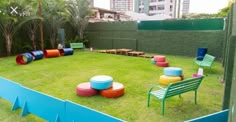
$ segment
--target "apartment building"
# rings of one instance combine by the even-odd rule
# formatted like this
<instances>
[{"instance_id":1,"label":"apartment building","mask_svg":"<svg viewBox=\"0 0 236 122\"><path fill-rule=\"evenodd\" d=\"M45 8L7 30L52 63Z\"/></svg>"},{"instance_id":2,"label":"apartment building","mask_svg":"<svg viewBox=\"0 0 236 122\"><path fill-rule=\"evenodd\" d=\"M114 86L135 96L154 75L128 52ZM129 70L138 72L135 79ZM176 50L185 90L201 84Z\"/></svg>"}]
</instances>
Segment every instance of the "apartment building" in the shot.
<instances>
[{"instance_id":1,"label":"apartment building","mask_svg":"<svg viewBox=\"0 0 236 122\"><path fill-rule=\"evenodd\" d=\"M133 11L133 2L134 4L133 0L110 0L110 10L122 12L129 11Z\"/></svg>"},{"instance_id":2,"label":"apartment building","mask_svg":"<svg viewBox=\"0 0 236 122\"><path fill-rule=\"evenodd\" d=\"M187 14L189 12L189 8L190 0L135 0L135 5L134 11L138 13L146 13L146 14L151 16L154 15L159 15L164 14L170 16L172 18L180 18L183 14Z\"/></svg>"}]
</instances>

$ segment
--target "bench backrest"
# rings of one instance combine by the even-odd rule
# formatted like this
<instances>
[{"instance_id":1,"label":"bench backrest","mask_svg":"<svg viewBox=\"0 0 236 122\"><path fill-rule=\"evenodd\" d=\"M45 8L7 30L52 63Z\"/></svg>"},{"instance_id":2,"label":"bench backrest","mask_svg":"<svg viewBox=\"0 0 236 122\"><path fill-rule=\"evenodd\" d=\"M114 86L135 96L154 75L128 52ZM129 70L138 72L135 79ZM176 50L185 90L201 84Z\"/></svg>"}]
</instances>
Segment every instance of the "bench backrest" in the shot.
<instances>
[{"instance_id":1,"label":"bench backrest","mask_svg":"<svg viewBox=\"0 0 236 122\"><path fill-rule=\"evenodd\" d=\"M206 53L202 61L203 62L208 64L211 65L215 59L215 57L211 55L207 54Z\"/></svg>"},{"instance_id":2,"label":"bench backrest","mask_svg":"<svg viewBox=\"0 0 236 122\"><path fill-rule=\"evenodd\" d=\"M191 78L181 81L169 84L166 90L166 94L165 92L164 98L166 98L177 95L190 91L194 91L198 89L200 84L201 84L201 82L203 78L203 76L196 78Z\"/></svg>"},{"instance_id":3,"label":"bench backrest","mask_svg":"<svg viewBox=\"0 0 236 122\"><path fill-rule=\"evenodd\" d=\"M84 48L84 44L82 43L70 43L70 47L73 48Z\"/></svg>"}]
</instances>

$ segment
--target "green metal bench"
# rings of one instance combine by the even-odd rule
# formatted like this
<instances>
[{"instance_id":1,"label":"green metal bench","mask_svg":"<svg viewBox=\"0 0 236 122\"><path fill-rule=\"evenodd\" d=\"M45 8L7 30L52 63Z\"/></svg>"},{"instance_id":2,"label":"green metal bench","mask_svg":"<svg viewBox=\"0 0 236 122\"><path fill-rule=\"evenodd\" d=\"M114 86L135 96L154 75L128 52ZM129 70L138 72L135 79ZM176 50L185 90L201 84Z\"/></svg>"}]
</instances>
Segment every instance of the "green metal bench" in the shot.
<instances>
[{"instance_id":1,"label":"green metal bench","mask_svg":"<svg viewBox=\"0 0 236 122\"><path fill-rule=\"evenodd\" d=\"M193 91L195 92L195 96L194 100L196 105L197 103L197 91L202 80L204 76L203 76L196 78L192 78L186 79L182 81L177 82L169 84L166 88L164 88L160 86L154 86L149 89L148 94L147 106L149 107L150 103L150 96L152 96L156 98L156 99L161 101L161 111L162 115L164 115L165 101L166 99L174 96L179 95L180 98L181 96L181 94L191 91ZM156 89L159 88L158 90L153 90Z\"/></svg>"},{"instance_id":2,"label":"green metal bench","mask_svg":"<svg viewBox=\"0 0 236 122\"><path fill-rule=\"evenodd\" d=\"M70 43L70 48L76 49L74 48L84 49L84 44L82 43Z\"/></svg>"},{"instance_id":3,"label":"green metal bench","mask_svg":"<svg viewBox=\"0 0 236 122\"><path fill-rule=\"evenodd\" d=\"M209 67L210 69L215 59L215 57L211 55L207 54L206 53L202 61L197 60L197 58L194 59L194 62L200 67L204 68L205 67Z\"/></svg>"}]
</instances>

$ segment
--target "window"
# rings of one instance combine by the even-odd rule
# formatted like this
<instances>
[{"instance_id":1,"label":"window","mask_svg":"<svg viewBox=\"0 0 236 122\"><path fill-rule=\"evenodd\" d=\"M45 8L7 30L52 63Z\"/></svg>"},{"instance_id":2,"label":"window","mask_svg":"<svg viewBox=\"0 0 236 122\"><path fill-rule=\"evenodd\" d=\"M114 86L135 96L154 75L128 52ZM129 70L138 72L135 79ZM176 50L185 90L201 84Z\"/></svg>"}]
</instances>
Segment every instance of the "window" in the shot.
<instances>
[{"instance_id":1,"label":"window","mask_svg":"<svg viewBox=\"0 0 236 122\"><path fill-rule=\"evenodd\" d=\"M170 3L174 2L172 1L174 0L170 0Z\"/></svg>"},{"instance_id":2,"label":"window","mask_svg":"<svg viewBox=\"0 0 236 122\"><path fill-rule=\"evenodd\" d=\"M164 10L165 9L164 5L158 5L157 8L157 10Z\"/></svg>"},{"instance_id":3,"label":"window","mask_svg":"<svg viewBox=\"0 0 236 122\"><path fill-rule=\"evenodd\" d=\"M157 2L157 0L150 0L150 2Z\"/></svg>"},{"instance_id":4,"label":"window","mask_svg":"<svg viewBox=\"0 0 236 122\"><path fill-rule=\"evenodd\" d=\"M151 11L156 10L156 6L149 6L149 10Z\"/></svg>"},{"instance_id":5,"label":"window","mask_svg":"<svg viewBox=\"0 0 236 122\"><path fill-rule=\"evenodd\" d=\"M139 13L144 13L144 8L139 8Z\"/></svg>"},{"instance_id":6,"label":"window","mask_svg":"<svg viewBox=\"0 0 236 122\"><path fill-rule=\"evenodd\" d=\"M166 0L158 0L158 2L162 2Z\"/></svg>"},{"instance_id":7,"label":"window","mask_svg":"<svg viewBox=\"0 0 236 122\"><path fill-rule=\"evenodd\" d=\"M174 6L170 5L170 11L173 11L173 7Z\"/></svg>"}]
</instances>

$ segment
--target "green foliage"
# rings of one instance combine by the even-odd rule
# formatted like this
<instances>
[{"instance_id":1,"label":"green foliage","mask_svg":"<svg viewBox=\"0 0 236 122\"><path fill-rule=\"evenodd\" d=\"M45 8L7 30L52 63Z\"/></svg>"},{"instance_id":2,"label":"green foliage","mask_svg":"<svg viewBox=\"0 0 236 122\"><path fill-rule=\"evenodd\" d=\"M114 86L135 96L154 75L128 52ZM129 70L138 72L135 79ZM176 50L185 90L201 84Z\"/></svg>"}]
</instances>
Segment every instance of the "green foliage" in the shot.
<instances>
[{"instance_id":1,"label":"green foliage","mask_svg":"<svg viewBox=\"0 0 236 122\"><path fill-rule=\"evenodd\" d=\"M177 96L171 98L166 101L165 115L164 117L160 114L161 104L153 99L151 101L151 106L147 108L147 90L153 85L157 85L160 76L163 75L163 68L151 64L150 59L137 57L90 52L88 51L75 51L73 56L63 56L61 57L44 59L32 62L24 66L19 66L15 64L15 57L0 58L0 73L2 77L12 80L30 88L61 99L66 99L102 112L122 119L128 122L181 122L222 110L222 99L224 86L220 81L223 76L223 70L221 65L219 62L215 62L211 70L207 69L203 71L209 75L204 79L198 90L198 104L194 105L194 92L190 92L183 94L181 99ZM95 75L108 75L113 77L114 81L124 84L125 88L125 93L123 97L113 99L105 98L99 95L91 97L81 97L77 96L75 91L77 84L90 81L88 80ZM11 106L12 106L0 99L0 121L7 122L41 122L41 121L30 116L22 117L15 111L10 111ZM191 77L193 73L197 73L197 66L193 67L193 58L189 57L185 57L166 55L169 64L174 67L180 67L183 69L184 77L187 78Z\"/></svg>"},{"instance_id":2,"label":"green foliage","mask_svg":"<svg viewBox=\"0 0 236 122\"><path fill-rule=\"evenodd\" d=\"M5 39L6 47L7 51L7 55L11 55L13 41L13 37L17 31L21 28L23 24L27 22L35 19L39 19L39 17L35 16L30 16L30 12L32 12L33 4L31 4L32 1L26 0L22 0L14 1L16 0L11 0L7 2L2 2L1 5L2 12L0 14L1 15L0 22L0 29L3 33L3 35Z\"/></svg>"},{"instance_id":3,"label":"green foliage","mask_svg":"<svg viewBox=\"0 0 236 122\"><path fill-rule=\"evenodd\" d=\"M68 17L66 11L65 4L64 0L44 0L42 5L43 7L43 13L44 23L45 27L50 39L50 43L52 48L55 48L56 41L57 35L57 31L62 25L62 24L66 22Z\"/></svg>"},{"instance_id":4,"label":"green foliage","mask_svg":"<svg viewBox=\"0 0 236 122\"><path fill-rule=\"evenodd\" d=\"M91 8L90 8L88 0L69 0L66 5L67 5L67 9L70 16L70 20L69 21L76 31L77 29L77 34L80 39L83 40L84 36L84 31L88 24L89 16L91 13Z\"/></svg>"},{"instance_id":5,"label":"green foliage","mask_svg":"<svg viewBox=\"0 0 236 122\"><path fill-rule=\"evenodd\" d=\"M197 14L191 13L187 15L184 15L183 18L212 18L223 17L227 17L229 12L230 12L231 5L233 4L233 0L230 0L228 3L228 5L221 9L220 10L218 13L214 14L207 14L201 13L203 14Z\"/></svg>"}]
</instances>

